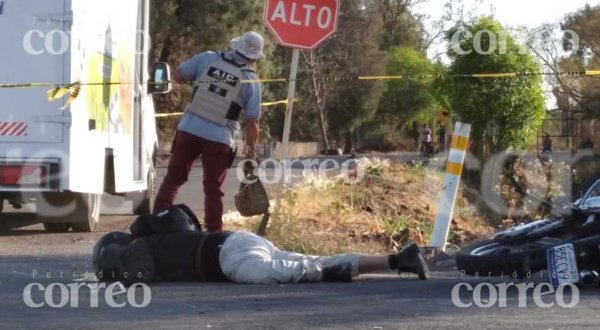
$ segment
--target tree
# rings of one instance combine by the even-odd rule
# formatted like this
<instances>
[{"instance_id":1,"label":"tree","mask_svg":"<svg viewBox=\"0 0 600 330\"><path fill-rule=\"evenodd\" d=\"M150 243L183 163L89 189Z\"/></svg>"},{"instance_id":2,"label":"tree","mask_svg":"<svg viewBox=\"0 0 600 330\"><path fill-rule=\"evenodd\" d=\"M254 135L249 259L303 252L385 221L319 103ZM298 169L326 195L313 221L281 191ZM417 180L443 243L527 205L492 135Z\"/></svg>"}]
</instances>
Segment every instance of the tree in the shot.
<instances>
[{"instance_id":1,"label":"tree","mask_svg":"<svg viewBox=\"0 0 600 330\"><path fill-rule=\"evenodd\" d=\"M432 78L425 75L436 73L437 68L426 56L413 48L407 47L394 47L389 51L386 74L396 76L402 76L402 79L396 79L386 82L387 89L382 96L377 113L368 125L369 129L365 134L365 139L369 141L365 146L369 148L381 150L391 150L401 146L400 140L402 140L403 129L410 130L414 121L420 121L421 117L433 118L432 112L435 108L434 103L435 99L432 95Z\"/></svg>"},{"instance_id":2,"label":"tree","mask_svg":"<svg viewBox=\"0 0 600 330\"><path fill-rule=\"evenodd\" d=\"M425 2L425 0L384 0L380 2L383 26L381 42L381 48L387 50L393 47L402 46L409 46L423 51L425 41L424 36L424 29L423 25L419 19L421 17L415 17L411 10L416 5Z\"/></svg>"},{"instance_id":3,"label":"tree","mask_svg":"<svg viewBox=\"0 0 600 330\"><path fill-rule=\"evenodd\" d=\"M356 81L354 77L365 75L382 75L385 70L385 53L379 50L382 32L380 1L370 0L342 0L337 32L316 49L311 51L303 51L299 68L296 94L299 101L294 105L293 122L291 133L291 138L297 141L309 140L314 142L315 136L320 136L324 147L328 149L330 136L337 141L345 140L345 149L349 152L353 147L353 133L374 115L382 93L385 89L385 83L369 81ZM272 127L274 136L280 137L282 129L281 121L284 115L280 113L274 113L269 122ZM278 48L275 56L284 63L289 63L290 50ZM281 71L278 76L287 76L287 69L289 65L280 67Z\"/></svg>"},{"instance_id":4,"label":"tree","mask_svg":"<svg viewBox=\"0 0 600 330\"><path fill-rule=\"evenodd\" d=\"M153 42L153 48L154 58L160 61L181 60L181 56L186 57L201 50L225 48L230 38L247 30L254 29L262 30L262 24L261 15L263 2L258 0L217 0L207 1L185 0L162 0L152 2L151 15L151 35Z\"/></svg>"},{"instance_id":5,"label":"tree","mask_svg":"<svg viewBox=\"0 0 600 330\"><path fill-rule=\"evenodd\" d=\"M413 48L405 47L394 47L391 49L387 68L387 74L397 76L399 75L405 78L397 80L391 80L388 84L388 89L384 95L380 108L380 113L392 115L398 119L403 119L404 121L416 113L424 110L432 106L433 99L430 92L432 78L424 76L436 73L436 67L427 57Z\"/></svg>"},{"instance_id":6,"label":"tree","mask_svg":"<svg viewBox=\"0 0 600 330\"><path fill-rule=\"evenodd\" d=\"M318 53L323 56L330 70L338 76L347 77L356 77L364 75L382 75L385 70L385 53L379 50L382 28L380 8L375 0L343 0L338 25L338 32L322 46L318 49ZM366 122L370 120L377 110L380 98L385 89L385 83L378 81L361 81L352 79L332 81L331 86L330 100L327 105L327 113L332 133L340 139L345 139L344 150L348 154L354 147L354 132Z\"/></svg>"},{"instance_id":7,"label":"tree","mask_svg":"<svg viewBox=\"0 0 600 330\"><path fill-rule=\"evenodd\" d=\"M153 2L150 9L151 21L150 35L152 41L151 62L168 62L174 67L199 52L210 50L227 50L230 39L249 30L254 30L262 33L267 38L265 53L270 54L274 47L273 42L269 42L269 37L262 23L262 13L264 2L260 0L214 0L208 1L186 0L162 0ZM191 96L191 87L176 86L173 92L165 95L156 95L154 99L158 110L166 113L182 111ZM173 134L179 117L161 119L158 123L161 140L169 140ZM271 61L262 61L257 66L258 72L264 76L268 76L274 69ZM269 86L266 86L264 95L268 98L270 94Z\"/></svg>"},{"instance_id":8,"label":"tree","mask_svg":"<svg viewBox=\"0 0 600 330\"><path fill-rule=\"evenodd\" d=\"M464 27L462 38L456 46L460 46L462 51L455 47L448 52L453 61L450 67L450 73L454 76L447 80L451 108L461 121L472 124L471 139L475 144L475 152L481 156L511 147L520 148L525 146L538 130L545 115L543 92L541 86L542 80L539 75L529 75L513 78L486 79L462 76L479 73L530 72L540 72L540 66L531 55L523 50L508 33L504 31L499 23L486 16L473 24ZM507 41L495 43L494 39Z\"/></svg>"},{"instance_id":9,"label":"tree","mask_svg":"<svg viewBox=\"0 0 600 330\"><path fill-rule=\"evenodd\" d=\"M311 78L312 86L309 88L311 95L314 99L319 117L320 125L319 125L322 144L325 151L329 150L330 146L328 136L327 106L328 84L327 73L325 72L326 68L319 59L315 50L311 50L302 53Z\"/></svg>"},{"instance_id":10,"label":"tree","mask_svg":"<svg viewBox=\"0 0 600 330\"><path fill-rule=\"evenodd\" d=\"M567 15L560 24L546 24L533 30L532 34L542 38L535 38L530 44L531 49L548 70L557 74L547 79L553 86L553 93L556 98L558 109L567 118L573 118L572 112L582 113L587 120L582 124L582 131L581 142L589 138L595 141L597 120L600 116L600 78L592 76L561 75L560 72L579 72L597 69L600 65L600 34L596 28L600 22L600 6L592 7L588 5L575 13Z\"/></svg>"},{"instance_id":11,"label":"tree","mask_svg":"<svg viewBox=\"0 0 600 330\"><path fill-rule=\"evenodd\" d=\"M574 33L565 34L567 47L574 41L568 36L577 35L579 48L569 57L562 60L560 64L564 70L577 69L581 71L590 69L596 69L600 67L600 33L597 28L600 23L600 5L593 7L588 6L572 15L567 16L562 25L563 31L573 31ZM586 113L588 118L600 118L600 78L596 77L586 77L584 78L579 78L577 82L572 84L572 91L569 96L577 102L581 109Z\"/></svg>"}]
</instances>

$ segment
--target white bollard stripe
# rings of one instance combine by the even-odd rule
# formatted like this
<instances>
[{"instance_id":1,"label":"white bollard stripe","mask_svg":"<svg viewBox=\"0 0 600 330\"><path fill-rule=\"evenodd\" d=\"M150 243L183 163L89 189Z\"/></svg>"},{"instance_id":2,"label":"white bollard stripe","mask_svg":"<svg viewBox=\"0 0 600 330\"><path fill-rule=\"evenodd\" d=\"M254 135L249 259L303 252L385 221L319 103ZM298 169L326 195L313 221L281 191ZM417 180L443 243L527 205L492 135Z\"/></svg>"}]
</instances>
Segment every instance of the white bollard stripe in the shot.
<instances>
[{"instance_id":1,"label":"white bollard stripe","mask_svg":"<svg viewBox=\"0 0 600 330\"><path fill-rule=\"evenodd\" d=\"M461 175L468 145L468 139L470 132L471 125L457 122L455 126L454 134L452 140L446 171L444 178L444 184L438 205L437 214L431 240L430 246L445 250L445 247L451 224L452 216Z\"/></svg>"},{"instance_id":2,"label":"white bollard stripe","mask_svg":"<svg viewBox=\"0 0 600 330\"><path fill-rule=\"evenodd\" d=\"M466 152L464 151L459 150L455 149L451 149L448 156L448 162L457 163L462 163L465 157Z\"/></svg>"}]
</instances>

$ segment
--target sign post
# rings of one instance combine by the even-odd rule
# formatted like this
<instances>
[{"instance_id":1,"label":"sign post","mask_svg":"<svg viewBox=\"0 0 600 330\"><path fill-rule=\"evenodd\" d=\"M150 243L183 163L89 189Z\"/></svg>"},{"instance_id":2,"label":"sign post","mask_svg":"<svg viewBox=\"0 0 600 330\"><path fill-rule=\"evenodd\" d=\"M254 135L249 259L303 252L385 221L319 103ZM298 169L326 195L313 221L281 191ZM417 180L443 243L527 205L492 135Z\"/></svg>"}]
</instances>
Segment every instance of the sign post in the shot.
<instances>
[{"instance_id":1,"label":"sign post","mask_svg":"<svg viewBox=\"0 0 600 330\"><path fill-rule=\"evenodd\" d=\"M277 39L280 45L293 48L284 126L282 141L282 151L278 158L281 161L289 158L289 140L298 67L300 49L313 49L336 31L339 12L340 0L266 0L263 20L265 24ZM277 190L276 209L279 210L281 203L284 180L282 176Z\"/></svg>"},{"instance_id":2,"label":"sign post","mask_svg":"<svg viewBox=\"0 0 600 330\"><path fill-rule=\"evenodd\" d=\"M289 138L291 127L291 121L293 109L293 102L295 95L296 80L298 67L299 57L299 53L300 53L298 48L294 48L292 54L292 61L290 73L286 109L284 127L283 137L282 144L282 153L279 159L287 159L289 156Z\"/></svg>"}]
</instances>

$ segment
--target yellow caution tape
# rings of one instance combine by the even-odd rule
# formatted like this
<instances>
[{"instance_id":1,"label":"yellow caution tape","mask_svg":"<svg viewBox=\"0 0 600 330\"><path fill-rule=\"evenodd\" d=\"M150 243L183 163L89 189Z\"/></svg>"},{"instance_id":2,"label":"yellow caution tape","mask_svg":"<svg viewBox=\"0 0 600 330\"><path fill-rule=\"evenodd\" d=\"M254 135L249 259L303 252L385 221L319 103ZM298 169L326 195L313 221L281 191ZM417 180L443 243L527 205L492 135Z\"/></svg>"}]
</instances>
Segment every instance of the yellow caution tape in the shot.
<instances>
[{"instance_id":1,"label":"yellow caution tape","mask_svg":"<svg viewBox=\"0 0 600 330\"><path fill-rule=\"evenodd\" d=\"M287 82L288 80L289 79L281 78L277 78L275 79L267 79L249 80L240 80L241 83L265 83L282 82Z\"/></svg>"},{"instance_id":2,"label":"yellow caution tape","mask_svg":"<svg viewBox=\"0 0 600 330\"><path fill-rule=\"evenodd\" d=\"M481 73L460 75L460 74L449 75L439 74L409 75L405 76L401 75L385 76L360 76L331 78L328 80L343 81L360 80L364 81L375 80L396 80L410 78L428 78L449 77L466 78L464 77L481 78L515 78L521 76L532 76L547 75L558 76L562 75L579 76L596 76L600 75L600 70L585 70L587 71L569 72L519 72L497 73ZM63 108L67 107L78 95L82 86L87 85L97 86L135 84L134 82L94 82L88 83L77 82L69 84L33 83L11 84L0 84L0 89L5 88L25 88L48 87L55 87L48 92L48 100L55 100L64 96L70 94ZM272 78L274 79L241 80L242 83L276 83L289 82L289 79L281 78ZM286 103L288 101L278 101L263 104L263 106L268 106ZM189 84L193 82L180 82L183 84ZM209 81L202 81L199 83L209 83Z\"/></svg>"},{"instance_id":3,"label":"yellow caution tape","mask_svg":"<svg viewBox=\"0 0 600 330\"><path fill-rule=\"evenodd\" d=\"M0 88L25 88L44 87L50 87L55 86L55 84L43 83L26 83L24 84L0 84Z\"/></svg>"},{"instance_id":4,"label":"yellow caution tape","mask_svg":"<svg viewBox=\"0 0 600 330\"><path fill-rule=\"evenodd\" d=\"M283 100L279 101L269 102L261 103L261 106L267 107L270 106L282 104L287 104L288 102L288 100ZM295 101L297 101L296 99Z\"/></svg>"},{"instance_id":5,"label":"yellow caution tape","mask_svg":"<svg viewBox=\"0 0 600 330\"><path fill-rule=\"evenodd\" d=\"M163 118L168 117L179 116L183 114L183 112L179 112L175 113L167 113L155 114L155 117L158 118Z\"/></svg>"},{"instance_id":6,"label":"yellow caution tape","mask_svg":"<svg viewBox=\"0 0 600 330\"><path fill-rule=\"evenodd\" d=\"M475 78L509 78L516 77L517 75L517 73L513 73L488 73L474 74L470 75Z\"/></svg>"},{"instance_id":7,"label":"yellow caution tape","mask_svg":"<svg viewBox=\"0 0 600 330\"><path fill-rule=\"evenodd\" d=\"M391 80L402 79L405 77L403 76L360 76L356 79L361 80Z\"/></svg>"},{"instance_id":8,"label":"yellow caution tape","mask_svg":"<svg viewBox=\"0 0 600 330\"><path fill-rule=\"evenodd\" d=\"M62 111L67 107L76 99L80 92L81 88L81 82L76 82L62 87L61 86L57 86L51 90L47 92L47 97L49 101L52 101L60 98L68 94L70 94L67 100L61 109Z\"/></svg>"},{"instance_id":9,"label":"yellow caution tape","mask_svg":"<svg viewBox=\"0 0 600 330\"><path fill-rule=\"evenodd\" d=\"M560 75L583 76L593 76L600 75L600 69L596 70L591 70L572 72L519 72L497 73L454 74L426 74L379 76L367 76L335 77L329 79L331 80L387 80L413 78L457 77L494 78L514 78L520 76L529 76L542 75L555 76ZM0 84L0 88L22 88L45 87L54 87L58 86L68 88L75 84L36 83L23 83L21 84ZM268 78L270 79L247 80L241 80L242 83L263 83L288 82L290 79L282 78ZM81 83L80 81L79 85L92 85L96 86L113 85L136 84L138 82L99 82ZM195 83L189 80L185 82L178 82L184 84ZM200 81L200 83L214 83L214 81ZM178 83L171 80L169 83Z\"/></svg>"},{"instance_id":10,"label":"yellow caution tape","mask_svg":"<svg viewBox=\"0 0 600 330\"><path fill-rule=\"evenodd\" d=\"M183 115L184 112L178 112L176 113L167 113L155 114L156 119L157 118L161 118L177 116ZM280 100L282 101L267 102L261 103L261 106L265 107L277 105L282 104L287 104L288 102L288 100ZM297 101L297 99L293 100L296 101Z\"/></svg>"},{"instance_id":11,"label":"yellow caution tape","mask_svg":"<svg viewBox=\"0 0 600 330\"><path fill-rule=\"evenodd\" d=\"M81 90L81 84L78 82L76 82L71 91L71 93L68 98L61 110L63 110L73 102L78 96Z\"/></svg>"}]
</instances>

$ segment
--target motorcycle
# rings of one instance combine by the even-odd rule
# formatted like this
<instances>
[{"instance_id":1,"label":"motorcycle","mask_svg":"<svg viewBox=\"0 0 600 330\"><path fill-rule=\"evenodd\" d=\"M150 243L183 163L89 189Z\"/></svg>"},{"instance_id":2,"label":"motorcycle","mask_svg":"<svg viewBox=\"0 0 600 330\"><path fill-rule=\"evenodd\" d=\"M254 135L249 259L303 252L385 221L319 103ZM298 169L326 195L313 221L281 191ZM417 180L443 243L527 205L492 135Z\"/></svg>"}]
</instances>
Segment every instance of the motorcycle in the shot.
<instances>
[{"instance_id":1,"label":"motorcycle","mask_svg":"<svg viewBox=\"0 0 600 330\"><path fill-rule=\"evenodd\" d=\"M505 231L497 233L492 239L468 246L457 253L456 258L457 269L469 275L482 276L495 276L510 275L522 278L529 274L541 271L548 270L552 284L556 286L567 283L586 285L586 286L600 284L600 178L587 189L580 199L576 200L570 207L572 211L570 215L546 220L541 220L513 227Z\"/></svg>"}]
</instances>

